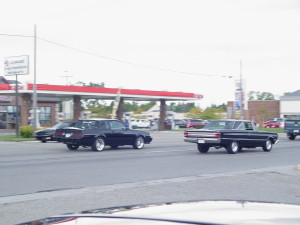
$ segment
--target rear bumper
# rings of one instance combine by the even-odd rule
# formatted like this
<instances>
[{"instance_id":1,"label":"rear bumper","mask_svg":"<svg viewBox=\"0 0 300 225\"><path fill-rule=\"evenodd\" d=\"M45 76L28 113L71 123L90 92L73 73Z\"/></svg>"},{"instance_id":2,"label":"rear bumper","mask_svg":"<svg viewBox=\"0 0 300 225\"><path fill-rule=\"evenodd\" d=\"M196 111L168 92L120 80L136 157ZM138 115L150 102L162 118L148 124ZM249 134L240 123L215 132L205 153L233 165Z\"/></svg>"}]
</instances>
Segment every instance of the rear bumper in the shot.
<instances>
[{"instance_id":1,"label":"rear bumper","mask_svg":"<svg viewBox=\"0 0 300 225\"><path fill-rule=\"evenodd\" d=\"M42 141L43 140L56 140L53 136L45 135L38 135L40 136L35 135L32 137L34 137L38 140Z\"/></svg>"},{"instance_id":2,"label":"rear bumper","mask_svg":"<svg viewBox=\"0 0 300 225\"><path fill-rule=\"evenodd\" d=\"M216 145L221 143L221 139L219 138L189 138L187 137L183 139L185 141L183 142L194 143L210 144L216 144Z\"/></svg>"}]
</instances>

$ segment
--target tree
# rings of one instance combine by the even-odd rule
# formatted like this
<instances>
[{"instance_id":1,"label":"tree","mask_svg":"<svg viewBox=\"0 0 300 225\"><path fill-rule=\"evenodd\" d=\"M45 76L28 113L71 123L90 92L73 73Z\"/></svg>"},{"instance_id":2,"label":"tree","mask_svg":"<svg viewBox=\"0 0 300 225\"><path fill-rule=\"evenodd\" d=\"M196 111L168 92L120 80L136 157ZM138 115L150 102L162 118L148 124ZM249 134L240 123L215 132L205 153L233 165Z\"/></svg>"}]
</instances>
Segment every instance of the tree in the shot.
<instances>
[{"instance_id":1,"label":"tree","mask_svg":"<svg viewBox=\"0 0 300 225\"><path fill-rule=\"evenodd\" d=\"M203 111L202 109L198 108L194 108L190 109L188 113L186 115L187 118L197 119L201 119Z\"/></svg>"},{"instance_id":2,"label":"tree","mask_svg":"<svg viewBox=\"0 0 300 225\"><path fill-rule=\"evenodd\" d=\"M223 103L222 105L216 106L217 105L212 105L212 107L209 107L204 110L203 110L199 108L193 108L185 115L189 118L196 119L210 120L217 119L221 119L223 116L224 112L226 112L226 107L224 110Z\"/></svg>"},{"instance_id":3,"label":"tree","mask_svg":"<svg viewBox=\"0 0 300 225\"><path fill-rule=\"evenodd\" d=\"M196 108L195 103L180 103L182 102L176 103L172 102L169 107L169 110L172 111L180 113L181 111L181 113L184 112L189 112L190 109L195 108Z\"/></svg>"},{"instance_id":4,"label":"tree","mask_svg":"<svg viewBox=\"0 0 300 225\"><path fill-rule=\"evenodd\" d=\"M248 94L248 98L250 101L253 100L275 100L275 98L273 94L269 92L261 92L255 91L257 92L253 91L250 91Z\"/></svg>"},{"instance_id":5,"label":"tree","mask_svg":"<svg viewBox=\"0 0 300 225\"><path fill-rule=\"evenodd\" d=\"M87 109L103 106L103 104L105 104L103 100L93 99L86 99L82 101L85 103L85 107L89 108ZM98 83L91 82L87 83L80 81L75 84L87 87L105 87L105 86L104 82Z\"/></svg>"},{"instance_id":6,"label":"tree","mask_svg":"<svg viewBox=\"0 0 300 225\"><path fill-rule=\"evenodd\" d=\"M222 113L224 112L222 108L207 108L207 110L206 108L202 114L202 119L207 120L221 119L222 117Z\"/></svg>"},{"instance_id":7,"label":"tree","mask_svg":"<svg viewBox=\"0 0 300 225\"><path fill-rule=\"evenodd\" d=\"M260 121L264 122L267 118L275 116L274 115L274 113L269 113L267 108L265 106L261 106L258 108L258 112L259 112L257 116L259 121Z\"/></svg>"}]
</instances>

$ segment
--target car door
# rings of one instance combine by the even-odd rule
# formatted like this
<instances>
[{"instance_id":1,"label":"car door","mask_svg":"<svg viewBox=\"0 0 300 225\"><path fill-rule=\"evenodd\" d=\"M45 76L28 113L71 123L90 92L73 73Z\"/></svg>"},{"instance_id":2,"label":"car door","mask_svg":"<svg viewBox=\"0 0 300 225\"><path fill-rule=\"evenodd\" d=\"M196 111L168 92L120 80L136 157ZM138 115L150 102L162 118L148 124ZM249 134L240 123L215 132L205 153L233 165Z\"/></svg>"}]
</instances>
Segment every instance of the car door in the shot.
<instances>
[{"instance_id":1,"label":"car door","mask_svg":"<svg viewBox=\"0 0 300 225\"><path fill-rule=\"evenodd\" d=\"M109 121L109 123L111 130L111 134L110 143L116 145L124 145L131 144L132 142L132 136L131 132L127 129L125 125L119 121L115 120L111 120L113 121Z\"/></svg>"},{"instance_id":2,"label":"car door","mask_svg":"<svg viewBox=\"0 0 300 225\"><path fill-rule=\"evenodd\" d=\"M248 138L247 145L251 147L256 147L261 145L266 139L266 135L263 134L263 132L258 131L254 124L252 122L248 121L249 122L244 122L245 127L248 133Z\"/></svg>"},{"instance_id":3,"label":"car door","mask_svg":"<svg viewBox=\"0 0 300 225\"><path fill-rule=\"evenodd\" d=\"M234 129L228 131L224 133L224 137L228 136L229 139L238 141L239 142L241 146L245 146L247 144L248 138L248 133L243 122L241 122L237 121L239 122L234 122L233 128L231 124L230 126Z\"/></svg>"}]
</instances>

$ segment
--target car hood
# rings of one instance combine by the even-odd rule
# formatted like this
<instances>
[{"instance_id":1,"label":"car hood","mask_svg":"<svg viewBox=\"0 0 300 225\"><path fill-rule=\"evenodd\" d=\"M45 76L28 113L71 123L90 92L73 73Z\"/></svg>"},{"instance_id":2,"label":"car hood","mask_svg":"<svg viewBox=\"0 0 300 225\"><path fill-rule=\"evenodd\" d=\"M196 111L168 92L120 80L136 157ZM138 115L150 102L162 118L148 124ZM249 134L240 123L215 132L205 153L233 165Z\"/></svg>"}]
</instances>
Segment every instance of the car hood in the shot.
<instances>
[{"instance_id":1,"label":"car hood","mask_svg":"<svg viewBox=\"0 0 300 225\"><path fill-rule=\"evenodd\" d=\"M295 205L259 202L237 201L202 201L200 202L171 203L147 205L119 207L86 211L80 214L64 215L48 218L47 220L34 221L41 225L46 221L50 224L78 225L111 224L120 224L124 225L139 224L165 225L182 224L216 224L249 225L284 224L300 224L300 205ZM24 223L24 225L31 223Z\"/></svg>"}]
</instances>

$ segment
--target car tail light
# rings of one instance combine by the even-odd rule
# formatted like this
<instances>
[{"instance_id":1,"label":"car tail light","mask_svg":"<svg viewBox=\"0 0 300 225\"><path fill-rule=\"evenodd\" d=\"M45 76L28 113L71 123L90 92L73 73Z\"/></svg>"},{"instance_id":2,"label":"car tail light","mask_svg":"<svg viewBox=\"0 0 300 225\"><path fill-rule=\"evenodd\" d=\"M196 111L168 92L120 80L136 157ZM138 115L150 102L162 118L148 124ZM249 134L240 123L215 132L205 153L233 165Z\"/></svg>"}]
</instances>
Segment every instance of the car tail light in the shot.
<instances>
[{"instance_id":1,"label":"car tail light","mask_svg":"<svg viewBox=\"0 0 300 225\"><path fill-rule=\"evenodd\" d=\"M78 136L76 137L83 136L83 134L81 133L73 133L72 136Z\"/></svg>"},{"instance_id":2,"label":"car tail light","mask_svg":"<svg viewBox=\"0 0 300 225\"><path fill-rule=\"evenodd\" d=\"M62 134L62 132L55 132L56 137L57 136L61 136Z\"/></svg>"},{"instance_id":3,"label":"car tail light","mask_svg":"<svg viewBox=\"0 0 300 225\"><path fill-rule=\"evenodd\" d=\"M188 136L188 132L184 132L184 136L187 137Z\"/></svg>"},{"instance_id":4,"label":"car tail light","mask_svg":"<svg viewBox=\"0 0 300 225\"><path fill-rule=\"evenodd\" d=\"M215 133L215 135L213 136L217 137L221 137L221 134L219 133Z\"/></svg>"}]
</instances>

